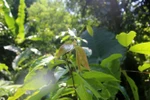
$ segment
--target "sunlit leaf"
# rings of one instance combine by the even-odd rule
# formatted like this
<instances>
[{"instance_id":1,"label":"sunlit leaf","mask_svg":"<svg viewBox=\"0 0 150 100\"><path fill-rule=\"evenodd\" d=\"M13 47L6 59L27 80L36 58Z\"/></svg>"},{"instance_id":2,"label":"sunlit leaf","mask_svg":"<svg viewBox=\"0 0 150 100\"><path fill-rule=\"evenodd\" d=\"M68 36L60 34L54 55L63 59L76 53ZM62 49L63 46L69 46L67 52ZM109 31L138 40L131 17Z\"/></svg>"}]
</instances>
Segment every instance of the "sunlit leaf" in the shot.
<instances>
[{"instance_id":1,"label":"sunlit leaf","mask_svg":"<svg viewBox=\"0 0 150 100\"><path fill-rule=\"evenodd\" d=\"M68 35L64 36L61 40L61 43L69 39L70 35Z\"/></svg>"},{"instance_id":2,"label":"sunlit leaf","mask_svg":"<svg viewBox=\"0 0 150 100\"><path fill-rule=\"evenodd\" d=\"M134 98L134 100L139 100L138 89L134 81L127 75L125 71L122 71L128 82L132 91Z\"/></svg>"},{"instance_id":3,"label":"sunlit leaf","mask_svg":"<svg viewBox=\"0 0 150 100\"><path fill-rule=\"evenodd\" d=\"M133 52L139 53L142 54L150 54L150 42L146 42L138 44L137 44L131 47L130 48L129 50Z\"/></svg>"},{"instance_id":4,"label":"sunlit leaf","mask_svg":"<svg viewBox=\"0 0 150 100\"><path fill-rule=\"evenodd\" d=\"M8 26L8 27L12 32L15 36L16 34L16 33L15 30L16 32L15 21L12 14L10 10L10 8L6 0L3 0L3 8L5 21Z\"/></svg>"},{"instance_id":5,"label":"sunlit leaf","mask_svg":"<svg viewBox=\"0 0 150 100\"><path fill-rule=\"evenodd\" d=\"M123 32L116 36L116 38L120 44L124 46L124 47L128 47L132 42L135 36L136 36L136 32L132 31L131 31L127 34Z\"/></svg>"},{"instance_id":6,"label":"sunlit leaf","mask_svg":"<svg viewBox=\"0 0 150 100\"><path fill-rule=\"evenodd\" d=\"M59 57L70 51L72 51L74 48L74 44L69 42L64 43L62 46L61 46L56 54L56 57Z\"/></svg>"},{"instance_id":7,"label":"sunlit leaf","mask_svg":"<svg viewBox=\"0 0 150 100\"><path fill-rule=\"evenodd\" d=\"M25 89L21 88L19 88L15 94L14 95L14 96L9 97L8 100L15 100L22 96L26 91Z\"/></svg>"},{"instance_id":8,"label":"sunlit leaf","mask_svg":"<svg viewBox=\"0 0 150 100\"><path fill-rule=\"evenodd\" d=\"M91 26L89 25L87 25L86 28L88 32L92 37L94 33L93 34L93 30Z\"/></svg>"},{"instance_id":9,"label":"sunlit leaf","mask_svg":"<svg viewBox=\"0 0 150 100\"><path fill-rule=\"evenodd\" d=\"M142 72L143 71L149 68L150 68L150 63L144 63L143 65L138 67L138 70Z\"/></svg>"},{"instance_id":10,"label":"sunlit leaf","mask_svg":"<svg viewBox=\"0 0 150 100\"><path fill-rule=\"evenodd\" d=\"M76 62L79 69L81 72L81 67L83 66L84 67L88 70L90 70L90 68L88 62L87 57L83 49L81 48L83 47L77 46L75 47L76 53Z\"/></svg>"},{"instance_id":11,"label":"sunlit leaf","mask_svg":"<svg viewBox=\"0 0 150 100\"><path fill-rule=\"evenodd\" d=\"M60 67L58 67L55 69L55 73L54 74L56 78L56 80L59 80L62 76L68 72L68 70Z\"/></svg>"},{"instance_id":12,"label":"sunlit leaf","mask_svg":"<svg viewBox=\"0 0 150 100\"><path fill-rule=\"evenodd\" d=\"M19 8L18 12L18 16L16 20L16 23L18 27L18 32L16 40L17 43L22 43L25 39L25 31L24 27L25 13L25 6L26 8L25 1L24 0L20 0Z\"/></svg>"},{"instance_id":13,"label":"sunlit leaf","mask_svg":"<svg viewBox=\"0 0 150 100\"><path fill-rule=\"evenodd\" d=\"M3 70L8 70L8 66L2 63L0 63L0 71Z\"/></svg>"}]
</instances>

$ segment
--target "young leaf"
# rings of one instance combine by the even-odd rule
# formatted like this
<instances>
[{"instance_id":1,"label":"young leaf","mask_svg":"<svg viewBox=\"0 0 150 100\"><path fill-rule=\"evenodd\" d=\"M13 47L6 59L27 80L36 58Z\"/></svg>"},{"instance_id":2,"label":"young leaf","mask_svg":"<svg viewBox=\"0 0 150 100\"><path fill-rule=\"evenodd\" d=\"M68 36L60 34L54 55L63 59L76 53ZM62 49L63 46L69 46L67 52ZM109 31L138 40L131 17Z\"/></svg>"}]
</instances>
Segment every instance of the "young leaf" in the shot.
<instances>
[{"instance_id":1,"label":"young leaf","mask_svg":"<svg viewBox=\"0 0 150 100\"><path fill-rule=\"evenodd\" d=\"M150 68L150 63L144 63L143 65L138 67L138 70L142 72L143 71L149 68Z\"/></svg>"},{"instance_id":2,"label":"young leaf","mask_svg":"<svg viewBox=\"0 0 150 100\"><path fill-rule=\"evenodd\" d=\"M116 38L120 44L124 46L124 47L128 47L132 42L132 41L136 35L136 32L132 31L131 31L127 34L123 32L116 36Z\"/></svg>"},{"instance_id":3,"label":"young leaf","mask_svg":"<svg viewBox=\"0 0 150 100\"><path fill-rule=\"evenodd\" d=\"M75 47L76 53L76 62L79 69L81 72L81 67L83 66L84 67L88 70L90 70L90 69L86 55L83 49L82 48L82 47L77 46Z\"/></svg>"},{"instance_id":4,"label":"young leaf","mask_svg":"<svg viewBox=\"0 0 150 100\"><path fill-rule=\"evenodd\" d=\"M57 56L58 58L68 52L73 50L74 48L74 44L69 42L64 43L62 46L61 46L56 54L56 58Z\"/></svg>"},{"instance_id":5,"label":"young leaf","mask_svg":"<svg viewBox=\"0 0 150 100\"><path fill-rule=\"evenodd\" d=\"M131 88L134 98L134 100L139 100L138 88L137 87L134 81L127 75L125 71L122 71L122 72L126 78Z\"/></svg>"},{"instance_id":6,"label":"young leaf","mask_svg":"<svg viewBox=\"0 0 150 100\"><path fill-rule=\"evenodd\" d=\"M93 35L93 30L91 26L89 25L87 25L86 28L88 32L92 37Z\"/></svg>"},{"instance_id":7,"label":"young leaf","mask_svg":"<svg viewBox=\"0 0 150 100\"><path fill-rule=\"evenodd\" d=\"M16 23L19 29L18 30L19 33L18 34L16 40L17 43L22 43L24 41L25 37L24 23L25 15L25 9L26 5L25 7L25 1L24 0L20 0L19 9L18 14L18 18L16 19Z\"/></svg>"},{"instance_id":8,"label":"young leaf","mask_svg":"<svg viewBox=\"0 0 150 100\"><path fill-rule=\"evenodd\" d=\"M15 21L10 10L10 8L6 0L3 0L3 8L5 21L8 26L8 27L12 32L15 36L16 35L15 30L16 30L15 27Z\"/></svg>"},{"instance_id":9,"label":"young leaf","mask_svg":"<svg viewBox=\"0 0 150 100\"><path fill-rule=\"evenodd\" d=\"M131 47L130 48L129 50L133 52L139 53L142 54L150 54L150 42L146 42L138 44L137 44Z\"/></svg>"}]
</instances>

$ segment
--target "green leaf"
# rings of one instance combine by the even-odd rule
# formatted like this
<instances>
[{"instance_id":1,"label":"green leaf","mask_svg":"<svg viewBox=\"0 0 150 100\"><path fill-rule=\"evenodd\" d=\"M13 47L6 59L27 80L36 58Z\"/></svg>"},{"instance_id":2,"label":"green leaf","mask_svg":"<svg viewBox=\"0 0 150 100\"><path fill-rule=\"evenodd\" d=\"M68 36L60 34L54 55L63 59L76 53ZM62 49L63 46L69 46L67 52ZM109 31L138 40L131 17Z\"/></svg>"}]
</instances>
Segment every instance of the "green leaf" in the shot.
<instances>
[{"instance_id":1,"label":"green leaf","mask_svg":"<svg viewBox=\"0 0 150 100\"><path fill-rule=\"evenodd\" d=\"M120 54L112 54L112 55L102 61L101 64L102 67L110 67L110 62L112 62L114 60L121 58L123 56Z\"/></svg>"},{"instance_id":2,"label":"green leaf","mask_svg":"<svg viewBox=\"0 0 150 100\"><path fill-rule=\"evenodd\" d=\"M120 54L113 54L107 58L103 60L102 61L100 65L105 68L110 69L108 70L112 73L109 73L114 75L112 76L115 76L119 81L120 79L121 74L120 67L120 58L123 56Z\"/></svg>"},{"instance_id":3,"label":"green leaf","mask_svg":"<svg viewBox=\"0 0 150 100\"><path fill-rule=\"evenodd\" d=\"M93 100L92 97L92 95L88 93L86 88L85 88L83 84L81 84L77 87L76 91L80 99L81 100Z\"/></svg>"},{"instance_id":4,"label":"green leaf","mask_svg":"<svg viewBox=\"0 0 150 100\"><path fill-rule=\"evenodd\" d=\"M107 29L97 28L93 28L94 33L93 37L90 36L87 31L83 32L81 36L81 37L87 41L87 43L83 42L82 41L82 46L85 47L87 47L92 50L92 55L87 59L89 59L89 63L98 63L102 61L104 59L108 57L112 54L117 53L119 53L123 55L125 54L126 48L125 48L121 45L120 45L116 39L113 38L115 38L115 34L106 30Z\"/></svg>"},{"instance_id":5,"label":"green leaf","mask_svg":"<svg viewBox=\"0 0 150 100\"><path fill-rule=\"evenodd\" d=\"M129 50L133 52L139 53L142 54L150 54L150 42L146 42L138 44L137 44L131 47L130 48Z\"/></svg>"},{"instance_id":6,"label":"green leaf","mask_svg":"<svg viewBox=\"0 0 150 100\"><path fill-rule=\"evenodd\" d=\"M65 87L63 87L59 89L52 98L51 100L57 100L63 91L64 91Z\"/></svg>"},{"instance_id":7,"label":"green leaf","mask_svg":"<svg viewBox=\"0 0 150 100\"><path fill-rule=\"evenodd\" d=\"M136 35L136 32L132 31L131 31L127 34L123 32L116 36L116 38L120 44L124 46L124 47L128 47L132 42L132 41Z\"/></svg>"},{"instance_id":8,"label":"green leaf","mask_svg":"<svg viewBox=\"0 0 150 100\"><path fill-rule=\"evenodd\" d=\"M19 29L18 28L18 32L17 36L16 41L18 44L23 42L25 39L25 31L24 27L25 13L25 6L26 8L25 1L24 0L20 0L19 8L18 12L18 16L16 20L16 23Z\"/></svg>"},{"instance_id":9,"label":"green leaf","mask_svg":"<svg viewBox=\"0 0 150 100\"><path fill-rule=\"evenodd\" d=\"M14 95L14 96L9 97L8 100L15 100L22 96L26 91L24 88L19 88L15 94Z\"/></svg>"},{"instance_id":10,"label":"green leaf","mask_svg":"<svg viewBox=\"0 0 150 100\"><path fill-rule=\"evenodd\" d=\"M88 72L84 72L82 76L86 79L93 79L94 78L102 82L105 82L108 81L106 82L111 81L120 81L118 80L113 76L108 74L106 74L102 72L94 71L90 71Z\"/></svg>"},{"instance_id":11,"label":"green leaf","mask_svg":"<svg viewBox=\"0 0 150 100\"><path fill-rule=\"evenodd\" d=\"M0 71L3 70L8 70L8 66L4 65L6 64L0 63Z\"/></svg>"},{"instance_id":12,"label":"green leaf","mask_svg":"<svg viewBox=\"0 0 150 100\"><path fill-rule=\"evenodd\" d=\"M16 33L15 30L16 32L15 21L12 14L10 10L10 8L6 0L3 0L3 8L5 21L9 29L12 31L13 35L16 35Z\"/></svg>"},{"instance_id":13,"label":"green leaf","mask_svg":"<svg viewBox=\"0 0 150 100\"><path fill-rule=\"evenodd\" d=\"M83 66L84 67L88 70L90 70L90 68L88 62L87 57L82 47L78 46L75 47L76 53L76 62L79 69L81 72L81 67Z\"/></svg>"},{"instance_id":14,"label":"green leaf","mask_svg":"<svg viewBox=\"0 0 150 100\"><path fill-rule=\"evenodd\" d=\"M94 33L93 34L93 30L91 26L89 25L87 25L86 28L88 32L92 37Z\"/></svg>"},{"instance_id":15,"label":"green leaf","mask_svg":"<svg viewBox=\"0 0 150 100\"><path fill-rule=\"evenodd\" d=\"M138 67L138 70L142 72L143 71L149 68L150 68L150 63L144 63L143 65Z\"/></svg>"},{"instance_id":16,"label":"green leaf","mask_svg":"<svg viewBox=\"0 0 150 100\"><path fill-rule=\"evenodd\" d=\"M138 88L137 87L134 81L127 75L125 71L122 71L122 72L126 78L131 88L134 98L134 100L139 100Z\"/></svg>"},{"instance_id":17,"label":"green leaf","mask_svg":"<svg viewBox=\"0 0 150 100\"><path fill-rule=\"evenodd\" d=\"M119 89L124 96L126 100L130 100L130 99L127 93L125 88L124 87L119 85Z\"/></svg>"}]
</instances>

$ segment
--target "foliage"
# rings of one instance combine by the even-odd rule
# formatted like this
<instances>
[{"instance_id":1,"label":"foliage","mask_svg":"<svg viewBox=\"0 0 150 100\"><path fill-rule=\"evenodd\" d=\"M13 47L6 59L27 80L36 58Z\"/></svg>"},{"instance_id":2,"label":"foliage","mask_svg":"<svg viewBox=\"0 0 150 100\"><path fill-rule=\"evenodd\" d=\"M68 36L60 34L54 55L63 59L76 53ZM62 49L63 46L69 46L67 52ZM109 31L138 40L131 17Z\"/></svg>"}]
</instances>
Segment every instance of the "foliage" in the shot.
<instances>
[{"instance_id":1,"label":"foliage","mask_svg":"<svg viewBox=\"0 0 150 100\"><path fill-rule=\"evenodd\" d=\"M23 0L19 0L18 12L16 13L17 17L11 14L12 11L5 0L1 2L3 10L0 13L5 21L1 21L3 27L0 32L1 36L9 36L12 42L8 41L6 45L2 39L1 51L6 52L6 50L14 52L15 56L11 62L13 65L8 65L0 61L0 97L10 100L81 100L112 100L121 99L117 96L120 92L126 100L131 100L133 95L134 100L140 100L140 92L135 81L126 73L127 70L122 68L124 61L128 52L132 52L144 54L147 61L138 67L139 71L143 72L149 70L149 47L149 42L139 43L136 41L139 34L127 28L127 32L120 32L119 26L127 21L127 17L134 16L129 12L128 12L131 7L123 6L124 2L122 0L120 6L119 1L115 0L97 3L100 0L95 0L91 1L87 0L77 1L71 0L71 2L67 1L56 1L38 0L30 6L24 6L28 3ZM119 11L119 6L123 9L127 11L121 12ZM111 9L116 5L117 8L111 13ZM109 30L121 33L117 35ZM121 79L123 77L127 78L125 82ZM118 15L115 19L112 15ZM92 27L95 26L101 26L104 25L104 27ZM124 18L122 23L119 19ZM124 31L128 25L125 25ZM1 56L2 58L5 59L5 56ZM28 12L24 12L26 8ZM74 8L69 7L73 5ZM10 4L13 1L9 1ZM131 15L127 16L127 14L131 14Z\"/></svg>"}]
</instances>

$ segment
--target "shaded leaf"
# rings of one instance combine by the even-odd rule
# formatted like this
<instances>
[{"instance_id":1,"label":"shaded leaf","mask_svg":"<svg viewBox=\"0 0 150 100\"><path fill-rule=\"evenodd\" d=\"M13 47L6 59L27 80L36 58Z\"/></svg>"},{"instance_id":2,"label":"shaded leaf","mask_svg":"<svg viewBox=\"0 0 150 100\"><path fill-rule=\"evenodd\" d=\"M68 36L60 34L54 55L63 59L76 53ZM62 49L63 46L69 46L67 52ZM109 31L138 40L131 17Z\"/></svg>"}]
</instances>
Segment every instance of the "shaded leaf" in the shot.
<instances>
[{"instance_id":1,"label":"shaded leaf","mask_svg":"<svg viewBox=\"0 0 150 100\"><path fill-rule=\"evenodd\" d=\"M134 98L134 100L139 100L138 89L134 81L127 75L125 71L122 71L122 72L126 78L129 84L133 94Z\"/></svg>"},{"instance_id":2,"label":"shaded leaf","mask_svg":"<svg viewBox=\"0 0 150 100\"><path fill-rule=\"evenodd\" d=\"M89 25L87 25L86 28L88 32L92 37L94 33L93 34L93 30L91 26Z\"/></svg>"},{"instance_id":3,"label":"shaded leaf","mask_svg":"<svg viewBox=\"0 0 150 100\"><path fill-rule=\"evenodd\" d=\"M124 96L126 100L130 100L130 99L127 93L125 88L124 87L119 85L119 89Z\"/></svg>"},{"instance_id":4,"label":"shaded leaf","mask_svg":"<svg viewBox=\"0 0 150 100\"><path fill-rule=\"evenodd\" d=\"M150 42L146 42L138 44L137 44L133 46L131 46L129 50L133 52L139 53L142 54L150 54Z\"/></svg>"},{"instance_id":5,"label":"shaded leaf","mask_svg":"<svg viewBox=\"0 0 150 100\"><path fill-rule=\"evenodd\" d=\"M75 47L76 53L76 62L79 69L81 72L81 67L83 66L84 67L88 70L90 70L90 68L88 62L87 57L83 49L81 48L83 47L77 46Z\"/></svg>"},{"instance_id":6,"label":"shaded leaf","mask_svg":"<svg viewBox=\"0 0 150 100\"><path fill-rule=\"evenodd\" d=\"M136 32L132 31L131 31L127 34L123 32L116 36L116 38L119 42L119 43L125 47L128 47L132 42L132 41L136 35Z\"/></svg>"},{"instance_id":7,"label":"shaded leaf","mask_svg":"<svg viewBox=\"0 0 150 100\"><path fill-rule=\"evenodd\" d=\"M89 35L87 31L83 32L81 36L83 39L87 40L87 43L82 42L82 46L85 47L87 47L92 50L92 55L87 59L89 59L89 63L98 63L102 61L104 59L108 57L112 54L116 53L120 53L120 54L124 55L124 54L126 50L126 48L125 48L119 44L117 40L115 38L115 34L110 32L105 29L97 28L93 28L94 35L93 36L93 37Z\"/></svg>"}]
</instances>

